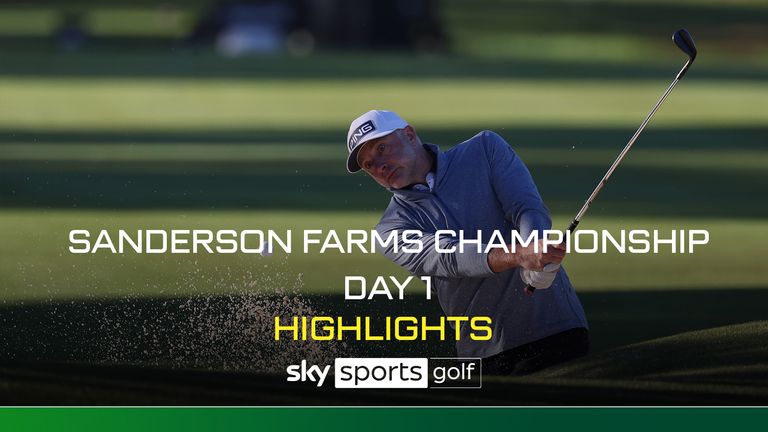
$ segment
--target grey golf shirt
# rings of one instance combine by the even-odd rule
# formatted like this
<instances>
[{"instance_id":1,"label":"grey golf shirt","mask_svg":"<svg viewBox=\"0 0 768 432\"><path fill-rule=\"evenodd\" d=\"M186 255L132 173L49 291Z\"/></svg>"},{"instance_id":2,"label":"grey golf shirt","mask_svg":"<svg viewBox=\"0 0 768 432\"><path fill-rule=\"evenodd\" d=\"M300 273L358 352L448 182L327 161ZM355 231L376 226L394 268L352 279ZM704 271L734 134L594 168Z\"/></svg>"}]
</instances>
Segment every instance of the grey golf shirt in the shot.
<instances>
[{"instance_id":1,"label":"grey golf shirt","mask_svg":"<svg viewBox=\"0 0 768 432\"><path fill-rule=\"evenodd\" d=\"M471 246L462 253L439 253L434 250L435 234L438 230L462 230L465 238L478 239L478 229L484 240L489 240L494 230L501 231L507 243L511 242L511 230L516 230L525 238L534 230L550 229L551 220L528 170L503 138L491 131L484 131L443 153L434 145L425 145L437 155L432 188L390 189L393 196L376 229L383 239L393 230L418 230L422 232L423 251L416 253L396 252L393 245L378 248L380 253L417 276L431 276L433 288L445 314L449 316L487 316L492 318L492 339L485 341L471 341L469 324L462 324L456 346L458 356L487 357L572 328L587 327L584 312L564 268L560 270L550 289L537 290L533 296L527 295L517 268L495 274L489 267L486 254ZM440 236L441 245L446 248L458 244L458 238Z\"/></svg>"}]
</instances>

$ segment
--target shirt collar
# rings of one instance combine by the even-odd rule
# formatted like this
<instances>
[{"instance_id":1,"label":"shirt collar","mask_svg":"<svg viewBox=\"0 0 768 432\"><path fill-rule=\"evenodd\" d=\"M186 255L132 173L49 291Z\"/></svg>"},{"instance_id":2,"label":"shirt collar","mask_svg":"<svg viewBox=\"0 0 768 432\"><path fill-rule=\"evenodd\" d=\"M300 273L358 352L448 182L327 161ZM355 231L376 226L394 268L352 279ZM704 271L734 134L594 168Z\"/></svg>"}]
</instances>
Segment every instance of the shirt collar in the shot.
<instances>
[{"instance_id":1,"label":"shirt collar","mask_svg":"<svg viewBox=\"0 0 768 432\"><path fill-rule=\"evenodd\" d=\"M422 184L415 184L410 188L417 191L430 192L433 190L435 181L435 176L434 172L430 171L426 176L426 185Z\"/></svg>"},{"instance_id":2,"label":"shirt collar","mask_svg":"<svg viewBox=\"0 0 768 432\"><path fill-rule=\"evenodd\" d=\"M415 185L409 188L403 189L396 189L388 188L389 191L396 195L404 198L413 197L415 198L420 196L423 197L423 194L432 192L439 183L446 166L445 165L445 154L441 152L438 145L428 143L424 144L425 148L436 156L434 169L428 173L426 177L427 185Z\"/></svg>"}]
</instances>

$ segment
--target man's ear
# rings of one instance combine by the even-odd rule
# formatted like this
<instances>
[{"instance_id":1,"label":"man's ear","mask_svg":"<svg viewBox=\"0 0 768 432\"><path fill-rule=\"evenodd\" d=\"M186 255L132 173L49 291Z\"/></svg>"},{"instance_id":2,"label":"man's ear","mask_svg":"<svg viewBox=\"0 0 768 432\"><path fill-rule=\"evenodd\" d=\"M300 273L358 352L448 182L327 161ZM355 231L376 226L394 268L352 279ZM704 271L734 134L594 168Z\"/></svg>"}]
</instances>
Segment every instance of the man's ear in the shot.
<instances>
[{"instance_id":1,"label":"man's ear","mask_svg":"<svg viewBox=\"0 0 768 432\"><path fill-rule=\"evenodd\" d=\"M410 125L408 125L403 129L405 134L408 138L410 142L415 142L417 138L416 132L414 128Z\"/></svg>"}]
</instances>

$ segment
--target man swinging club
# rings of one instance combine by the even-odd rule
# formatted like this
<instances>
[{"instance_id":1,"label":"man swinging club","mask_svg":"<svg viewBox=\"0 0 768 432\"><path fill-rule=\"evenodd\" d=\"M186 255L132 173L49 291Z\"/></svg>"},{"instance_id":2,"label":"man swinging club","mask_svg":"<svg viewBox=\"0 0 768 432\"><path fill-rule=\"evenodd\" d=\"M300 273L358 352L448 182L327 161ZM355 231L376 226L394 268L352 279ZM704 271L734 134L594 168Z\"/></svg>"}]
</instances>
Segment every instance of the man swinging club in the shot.
<instances>
[{"instance_id":1,"label":"man swinging club","mask_svg":"<svg viewBox=\"0 0 768 432\"><path fill-rule=\"evenodd\" d=\"M456 343L458 357L482 357L484 374L523 375L584 355L588 350L588 331L584 312L564 269L559 266L565 255L565 245L547 248L516 245L514 253L497 248L485 253L470 248L452 253L436 253L434 233L440 230L463 231L466 239L480 230L486 240L495 231L509 233L514 229L525 239L535 230L550 230L551 220L528 170L503 138L491 131L484 131L443 153L436 145L422 143L414 128L394 112L374 109L352 121L347 138L347 170L352 173L362 170L394 195L376 228L383 239L392 231L420 230L424 247L420 253L404 253L389 245L379 250L389 259L418 276L430 276L444 313L459 316L488 316L492 318L492 340L475 342L469 338L469 326L460 329L461 338ZM440 245L446 249L458 243L458 238L439 236ZM538 289L535 295L527 295L524 288L529 285Z\"/></svg>"}]
</instances>

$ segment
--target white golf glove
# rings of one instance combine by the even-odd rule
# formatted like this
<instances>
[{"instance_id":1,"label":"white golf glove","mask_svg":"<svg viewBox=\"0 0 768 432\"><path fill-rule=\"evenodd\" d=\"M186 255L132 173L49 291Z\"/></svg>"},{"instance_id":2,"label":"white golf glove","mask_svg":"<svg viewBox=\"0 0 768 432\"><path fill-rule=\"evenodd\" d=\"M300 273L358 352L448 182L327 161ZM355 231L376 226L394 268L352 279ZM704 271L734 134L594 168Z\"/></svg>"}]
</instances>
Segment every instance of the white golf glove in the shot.
<instances>
[{"instance_id":1,"label":"white golf glove","mask_svg":"<svg viewBox=\"0 0 768 432\"><path fill-rule=\"evenodd\" d=\"M560 264L547 264L541 272L524 269L521 272L522 280L527 284L537 289L546 289L550 287L554 280L560 267Z\"/></svg>"}]
</instances>

